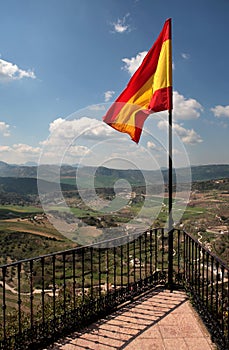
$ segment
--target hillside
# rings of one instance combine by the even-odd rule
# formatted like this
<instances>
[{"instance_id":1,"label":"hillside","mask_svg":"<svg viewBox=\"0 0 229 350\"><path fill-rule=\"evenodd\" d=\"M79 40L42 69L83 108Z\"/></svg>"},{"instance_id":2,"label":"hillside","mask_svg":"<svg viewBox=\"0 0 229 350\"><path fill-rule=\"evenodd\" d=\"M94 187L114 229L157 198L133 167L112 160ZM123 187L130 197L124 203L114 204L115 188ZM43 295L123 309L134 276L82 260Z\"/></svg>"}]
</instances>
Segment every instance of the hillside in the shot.
<instances>
[{"instance_id":1,"label":"hillside","mask_svg":"<svg viewBox=\"0 0 229 350\"><path fill-rule=\"evenodd\" d=\"M192 177L192 181L202 181L218 179L229 178L229 164L224 164L226 165L211 165L193 166L191 167Z\"/></svg>"},{"instance_id":2,"label":"hillside","mask_svg":"<svg viewBox=\"0 0 229 350\"><path fill-rule=\"evenodd\" d=\"M78 168L75 166L63 165L60 172L61 182L70 185L75 185L76 181L76 174L81 187L87 188L92 178L95 180L95 188L109 187L113 187L114 183L119 179L127 180L132 186L144 186L146 181L147 184L155 184L163 182L161 181L167 182L168 172L166 169L158 170L142 170L128 169L124 170L120 169L111 169L104 167L98 167L98 168L86 166ZM24 178L28 179L23 182L21 182L21 186L26 186L31 191L36 191L34 188L34 184L28 180L30 178L37 179L37 166L11 165L0 161L0 177ZM214 165L191 166L192 181L204 181L218 179L229 178L229 164L218 164ZM55 165L43 165L39 167L39 177L47 181L52 182L58 181L59 175L59 167ZM179 182L187 182L187 168L178 168L176 171L176 175L179 176ZM6 182L11 180L4 180L4 186L8 186ZM173 178L176 181L175 171Z\"/></svg>"},{"instance_id":3,"label":"hillside","mask_svg":"<svg viewBox=\"0 0 229 350\"><path fill-rule=\"evenodd\" d=\"M23 178L17 177L19 178L9 177L0 177L0 193L3 192L13 192L19 194L23 194L38 195L37 183L37 179L35 178ZM47 188L51 193L53 187L53 190L56 190L56 186L55 183L43 180L40 180L41 185L40 186L44 192ZM66 184L62 183L61 187L63 191L70 191L75 189L75 187L71 185Z\"/></svg>"},{"instance_id":4,"label":"hillside","mask_svg":"<svg viewBox=\"0 0 229 350\"><path fill-rule=\"evenodd\" d=\"M37 178L11 177L0 177L0 204L5 204L9 203L14 204L39 204L39 200L37 182ZM55 183L43 180L40 180L40 189L41 193L52 192L56 192L56 187ZM75 192L76 190L75 186L66 184L61 184L62 191L67 192Z\"/></svg>"}]
</instances>

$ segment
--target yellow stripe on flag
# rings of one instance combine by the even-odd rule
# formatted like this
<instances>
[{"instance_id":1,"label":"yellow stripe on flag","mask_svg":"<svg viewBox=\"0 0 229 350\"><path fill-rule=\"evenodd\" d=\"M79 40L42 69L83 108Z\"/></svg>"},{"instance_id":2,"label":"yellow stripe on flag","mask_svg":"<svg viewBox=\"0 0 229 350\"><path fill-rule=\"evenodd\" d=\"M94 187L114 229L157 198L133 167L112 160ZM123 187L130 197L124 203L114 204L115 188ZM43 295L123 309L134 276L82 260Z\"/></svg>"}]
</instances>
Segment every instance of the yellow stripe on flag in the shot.
<instances>
[{"instance_id":1,"label":"yellow stripe on flag","mask_svg":"<svg viewBox=\"0 0 229 350\"><path fill-rule=\"evenodd\" d=\"M171 40L167 40L163 43L159 58L158 63L157 69L154 76L153 91L153 92L159 90L159 89L168 87L172 86L172 78L171 49Z\"/></svg>"}]
</instances>

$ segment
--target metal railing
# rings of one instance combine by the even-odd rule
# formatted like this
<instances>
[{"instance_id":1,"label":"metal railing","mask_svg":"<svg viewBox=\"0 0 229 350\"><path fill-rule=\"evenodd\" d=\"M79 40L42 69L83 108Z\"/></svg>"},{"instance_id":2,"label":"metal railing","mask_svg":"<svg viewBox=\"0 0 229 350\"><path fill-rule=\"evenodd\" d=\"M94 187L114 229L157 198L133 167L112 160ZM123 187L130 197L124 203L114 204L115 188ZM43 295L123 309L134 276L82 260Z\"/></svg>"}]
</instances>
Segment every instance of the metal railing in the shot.
<instances>
[{"instance_id":1,"label":"metal railing","mask_svg":"<svg viewBox=\"0 0 229 350\"><path fill-rule=\"evenodd\" d=\"M186 232L177 230L175 234L176 235L175 240L177 249L177 253L174 258L175 276L175 283L184 287L190 296L190 297L197 309L199 314L208 328L212 338L219 348L224 350L229 349L229 267L210 251L204 247L203 247L201 243Z\"/></svg>"},{"instance_id":2,"label":"metal railing","mask_svg":"<svg viewBox=\"0 0 229 350\"><path fill-rule=\"evenodd\" d=\"M169 241L168 233L163 229L155 229L140 234L134 234L108 241L92 245L46 255L9 264L0 267L0 297L2 301L2 306L0 338L0 349L39 349L74 330L79 330L96 320L105 316L124 302L132 299L142 293L159 285L167 285L169 280L168 271L169 249L168 245ZM221 261L210 252L201 246L199 242L183 231L173 230L173 276L174 288L178 287L185 288L188 292L210 330L214 340L225 350L228 345L229 303L229 270Z\"/></svg>"}]
</instances>

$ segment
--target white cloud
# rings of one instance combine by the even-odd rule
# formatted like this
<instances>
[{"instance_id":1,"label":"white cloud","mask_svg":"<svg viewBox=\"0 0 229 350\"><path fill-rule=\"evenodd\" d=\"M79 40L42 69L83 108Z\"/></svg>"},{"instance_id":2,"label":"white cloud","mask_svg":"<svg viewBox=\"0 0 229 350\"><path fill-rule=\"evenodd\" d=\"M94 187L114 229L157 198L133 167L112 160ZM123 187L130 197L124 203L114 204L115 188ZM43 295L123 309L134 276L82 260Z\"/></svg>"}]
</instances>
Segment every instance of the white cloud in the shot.
<instances>
[{"instance_id":1,"label":"white cloud","mask_svg":"<svg viewBox=\"0 0 229 350\"><path fill-rule=\"evenodd\" d=\"M59 163L64 158L64 163L74 163L79 161L77 158L92 156L93 151L90 150L97 144L98 144L104 140L116 138L118 133L102 121L84 116L77 119L66 119L58 118L51 123L49 128L50 134L49 138L47 140L40 142L43 147L41 162L55 162Z\"/></svg>"},{"instance_id":2,"label":"white cloud","mask_svg":"<svg viewBox=\"0 0 229 350\"><path fill-rule=\"evenodd\" d=\"M105 111L105 106L103 105L97 104L99 105L92 105L88 107L89 110L94 111Z\"/></svg>"},{"instance_id":3,"label":"white cloud","mask_svg":"<svg viewBox=\"0 0 229 350\"><path fill-rule=\"evenodd\" d=\"M0 159L8 163L18 163L18 164L27 162L28 161L38 161L39 155L41 150L40 147L35 147L25 144L13 144L12 146L8 146L4 145L0 146Z\"/></svg>"},{"instance_id":4,"label":"white cloud","mask_svg":"<svg viewBox=\"0 0 229 350\"><path fill-rule=\"evenodd\" d=\"M202 105L196 100L192 98L185 98L184 96L180 94L176 91L174 91L173 94L173 104L174 102L173 116L175 120L186 120L195 119L199 118L201 113L203 109Z\"/></svg>"},{"instance_id":5,"label":"white cloud","mask_svg":"<svg viewBox=\"0 0 229 350\"><path fill-rule=\"evenodd\" d=\"M130 25L125 22L127 22L127 18L131 15L128 13L122 18L117 18L119 19L115 22L111 23L111 24L113 28L113 32L119 33L123 33L127 31L130 32L131 30Z\"/></svg>"},{"instance_id":6,"label":"white cloud","mask_svg":"<svg viewBox=\"0 0 229 350\"><path fill-rule=\"evenodd\" d=\"M35 79L36 77L33 71L29 70L25 71L27 70L20 69L17 65L7 61L0 59L0 81L6 81L19 80L23 78L30 78Z\"/></svg>"},{"instance_id":7,"label":"white cloud","mask_svg":"<svg viewBox=\"0 0 229 350\"><path fill-rule=\"evenodd\" d=\"M151 142L153 141L148 141L147 144L147 148L150 149L155 149L156 147L155 143Z\"/></svg>"},{"instance_id":8,"label":"white cloud","mask_svg":"<svg viewBox=\"0 0 229 350\"><path fill-rule=\"evenodd\" d=\"M123 58L122 60L125 64L123 68L124 70L128 71L128 73L132 76L141 64L147 53L147 51L142 51L144 52L139 52L135 57L127 58Z\"/></svg>"},{"instance_id":9,"label":"white cloud","mask_svg":"<svg viewBox=\"0 0 229 350\"><path fill-rule=\"evenodd\" d=\"M213 108L211 108L211 110L215 116L216 117L229 117L229 105L226 106L218 105Z\"/></svg>"},{"instance_id":10,"label":"white cloud","mask_svg":"<svg viewBox=\"0 0 229 350\"><path fill-rule=\"evenodd\" d=\"M29 154L33 155L33 154L37 155L39 154L41 149L39 148L41 147L35 147L25 144L14 144L12 148L18 153L25 154Z\"/></svg>"},{"instance_id":11,"label":"white cloud","mask_svg":"<svg viewBox=\"0 0 229 350\"><path fill-rule=\"evenodd\" d=\"M73 145L72 145L69 150L71 151L69 152L72 157L77 157L81 156L80 157L90 154L91 152L88 148L88 147L80 145L75 146Z\"/></svg>"},{"instance_id":12,"label":"white cloud","mask_svg":"<svg viewBox=\"0 0 229 350\"><path fill-rule=\"evenodd\" d=\"M4 122L0 122L0 132L3 136L7 137L10 136L10 129L9 131L10 126Z\"/></svg>"},{"instance_id":13,"label":"white cloud","mask_svg":"<svg viewBox=\"0 0 229 350\"><path fill-rule=\"evenodd\" d=\"M25 144L14 144L11 146L0 146L0 151L3 152L14 152L19 155L22 154L33 154L38 155L40 152L40 147L35 147Z\"/></svg>"},{"instance_id":14,"label":"white cloud","mask_svg":"<svg viewBox=\"0 0 229 350\"><path fill-rule=\"evenodd\" d=\"M155 144L155 143L151 141L147 141L146 146L147 150L150 150L148 151L156 153L160 152L160 154L163 154L163 149L159 144ZM155 153L154 156L156 156Z\"/></svg>"},{"instance_id":15,"label":"white cloud","mask_svg":"<svg viewBox=\"0 0 229 350\"><path fill-rule=\"evenodd\" d=\"M60 129L61 125L66 122L66 120L60 117L61 118L58 118L52 122L50 123L49 130L51 134L56 130Z\"/></svg>"},{"instance_id":16,"label":"white cloud","mask_svg":"<svg viewBox=\"0 0 229 350\"><path fill-rule=\"evenodd\" d=\"M0 153L5 152L10 152L11 151L11 147L9 146L2 145L1 147L0 145Z\"/></svg>"},{"instance_id":17,"label":"white cloud","mask_svg":"<svg viewBox=\"0 0 229 350\"><path fill-rule=\"evenodd\" d=\"M59 118L50 123L49 132L50 130L50 135L49 139L45 141L45 144L56 144L54 145L63 144L68 144L78 137L85 135L89 137L105 138L109 136L114 135L115 131L101 120L93 119L95 118L90 118L85 116L78 119L73 119L71 120Z\"/></svg>"},{"instance_id":18,"label":"white cloud","mask_svg":"<svg viewBox=\"0 0 229 350\"><path fill-rule=\"evenodd\" d=\"M195 145L193 144L201 143L202 141L201 137L193 130L195 129L187 129L182 126L182 125L175 123L173 123L173 129L176 133L181 139L183 143L188 144ZM162 120L158 122L158 128L162 130L166 130L168 127L168 123L166 120Z\"/></svg>"},{"instance_id":19,"label":"white cloud","mask_svg":"<svg viewBox=\"0 0 229 350\"><path fill-rule=\"evenodd\" d=\"M191 144L191 145L202 142L201 136L197 134L194 130L195 129L186 129L182 126L178 124L174 124L173 127L179 136L181 137L182 141L186 144Z\"/></svg>"},{"instance_id":20,"label":"white cloud","mask_svg":"<svg viewBox=\"0 0 229 350\"><path fill-rule=\"evenodd\" d=\"M190 55L186 53L181 53L181 57L185 60L188 60L190 57Z\"/></svg>"},{"instance_id":21,"label":"white cloud","mask_svg":"<svg viewBox=\"0 0 229 350\"><path fill-rule=\"evenodd\" d=\"M105 102L109 102L112 97L115 93L113 90L109 90L104 93Z\"/></svg>"}]
</instances>

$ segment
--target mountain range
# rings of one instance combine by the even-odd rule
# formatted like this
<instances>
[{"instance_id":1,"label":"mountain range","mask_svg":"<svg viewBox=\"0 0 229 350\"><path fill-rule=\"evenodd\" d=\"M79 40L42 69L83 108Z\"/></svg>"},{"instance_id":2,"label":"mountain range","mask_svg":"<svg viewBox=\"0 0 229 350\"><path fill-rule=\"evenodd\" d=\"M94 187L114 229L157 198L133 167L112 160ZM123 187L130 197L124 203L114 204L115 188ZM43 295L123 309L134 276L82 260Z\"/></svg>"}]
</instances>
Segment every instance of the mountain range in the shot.
<instances>
[{"instance_id":1,"label":"mountain range","mask_svg":"<svg viewBox=\"0 0 229 350\"><path fill-rule=\"evenodd\" d=\"M168 173L168 169L152 170L142 170L142 171L134 169L112 169L104 167L98 167L98 168L86 166L81 167L66 165L62 165L60 170L58 165L43 165L38 168L37 166L20 165L10 164L0 161L0 177L5 178L31 178L36 179L38 177L44 181L51 182L58 182L61 178L61 182L70 185L76 185L76 177L77 178L81 187L87 188L89 182L94 181L97 188L112 187L117 180L121 179L126 180L132 185L137 186L141 186L146 183L152 185L164 182L167 183ZM212 165L207 165L191 166L191 178L192 182L229 178L229 164L216 164ZM187 180L187 176L190 172L188 168L179 168L173 171L173 181L176 182L176 177L179 177L179 183L186 182ZM20 179L21 186L23 186L23 181Z\"/></svg>"}]
</instances>

